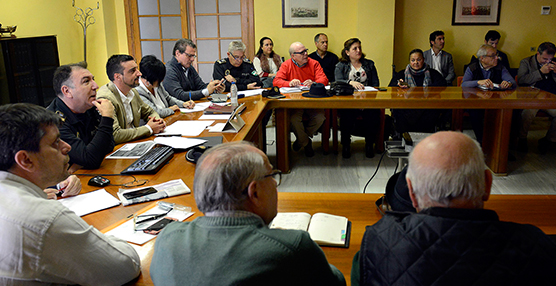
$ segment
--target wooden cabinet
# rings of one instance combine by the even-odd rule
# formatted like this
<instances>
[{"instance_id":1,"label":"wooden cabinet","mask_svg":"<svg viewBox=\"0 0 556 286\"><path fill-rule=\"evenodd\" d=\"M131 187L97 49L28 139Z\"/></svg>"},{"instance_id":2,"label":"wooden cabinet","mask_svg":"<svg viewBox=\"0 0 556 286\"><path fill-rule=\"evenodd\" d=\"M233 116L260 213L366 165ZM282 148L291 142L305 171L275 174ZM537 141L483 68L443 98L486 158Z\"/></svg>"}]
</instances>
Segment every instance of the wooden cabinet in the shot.
<instances>
[{"instance_id":1,"label":"wooden cabinet","mask_svg":"<svg viewBox=\"0 0 556 286\"><path fill-rule=\"evenodd\" d=\"M59 65L59 59L56 36L42 36L38 37L0 38L0 104L23 102L31 103L47 107L56 96L52 84L54 72Z\"/></svg>"}]
</instances>

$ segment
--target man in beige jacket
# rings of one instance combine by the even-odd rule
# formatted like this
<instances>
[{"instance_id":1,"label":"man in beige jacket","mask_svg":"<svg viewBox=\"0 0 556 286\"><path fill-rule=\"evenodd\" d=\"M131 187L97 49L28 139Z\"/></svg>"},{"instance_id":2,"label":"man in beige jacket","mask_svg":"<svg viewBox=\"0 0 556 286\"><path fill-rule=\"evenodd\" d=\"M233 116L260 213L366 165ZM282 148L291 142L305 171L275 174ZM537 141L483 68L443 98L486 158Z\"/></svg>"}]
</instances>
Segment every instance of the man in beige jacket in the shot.
<instances>
[{"instance_id":1,"label":"man in beige jacket","mask_svg":"<svg viewBox=\"0 0 556 286\"><path fill-rule=\"evenodd\" d=\"M160 117L154 110L142 101L138 93L135 89L139 84L140 73L137 64L132 56L128 55L114 55L109 58L106 66L108 77L112 81L101 87L97 93L97 98L104 98L109 100L114 106L114 117L113 132L115 143L117 144L130 141L162 132L166 126L164 121ZM146 125L140 126L140 119L145 121Z\"/></svg>"}]
</instances>

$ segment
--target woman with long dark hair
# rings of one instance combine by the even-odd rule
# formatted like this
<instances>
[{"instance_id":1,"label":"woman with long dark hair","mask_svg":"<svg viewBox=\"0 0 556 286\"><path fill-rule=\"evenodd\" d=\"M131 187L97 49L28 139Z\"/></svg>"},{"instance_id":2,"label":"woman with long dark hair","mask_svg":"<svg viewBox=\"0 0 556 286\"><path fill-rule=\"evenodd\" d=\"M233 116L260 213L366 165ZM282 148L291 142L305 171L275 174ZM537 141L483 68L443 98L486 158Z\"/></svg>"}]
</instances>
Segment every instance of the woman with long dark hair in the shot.
<instances>
[{"instance_id":1,"label":"woman with long dark hair","mask_svg":"<svg viewBox=\"0 0 556 286\"><path fill-rule=\"evenodd\" d=\"M272 83L275 76L282 63L281 57L273 51L273 41L268 37L264 37L260 39L260 46L258 52L253 60L253 64L258 74L261 78L264 87L271 87L274 85Z\"/></svg>"}]
</instances>

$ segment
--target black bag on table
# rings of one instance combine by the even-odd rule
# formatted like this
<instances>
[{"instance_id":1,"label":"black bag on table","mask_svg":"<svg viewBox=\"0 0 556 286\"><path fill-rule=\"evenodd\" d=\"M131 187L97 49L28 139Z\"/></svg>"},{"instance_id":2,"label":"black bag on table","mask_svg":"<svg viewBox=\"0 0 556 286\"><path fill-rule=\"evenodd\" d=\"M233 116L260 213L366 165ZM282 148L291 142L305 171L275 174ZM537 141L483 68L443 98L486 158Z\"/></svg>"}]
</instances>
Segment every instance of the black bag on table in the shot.
<instances>
[{"instance_id":1,"label":"black bag on table","mask_svg":"<svg viewBox=\"0 0 556 286\"><path fill-rule=\"evenodd\" d=\"M344 82L332 82L330 86L330 90L328 91L329 95L336 95L340 96L349 95L353 95L355 90L355 88L349 84Z\"/></svg>"}]
</instances>

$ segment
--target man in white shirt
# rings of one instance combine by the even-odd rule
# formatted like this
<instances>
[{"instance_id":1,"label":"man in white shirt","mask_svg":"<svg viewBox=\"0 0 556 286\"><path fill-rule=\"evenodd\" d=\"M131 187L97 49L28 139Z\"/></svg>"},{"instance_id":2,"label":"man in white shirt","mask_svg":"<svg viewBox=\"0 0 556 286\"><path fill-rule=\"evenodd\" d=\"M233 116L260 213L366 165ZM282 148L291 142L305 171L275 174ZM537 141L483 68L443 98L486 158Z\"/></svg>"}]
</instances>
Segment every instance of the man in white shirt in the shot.
<instances>
[{"instance_id":1,"label":"man in white shirt","mask_svg":"<svg viewBox=\"0 0 556 286\"><path fill-rule=\"evenodd\" d=\"M73 212L55 200L48 200L44 189L66 179L68 175L70 145L60 139L58 127L61 123L60 116L39 106L25 103L4 105L0 107L0 148L3 154L0 159L0 227L0 285L121 285L138 276L140 272L140 258L132 246L120 239L105 235L89 225Z\"/></svg>"},{"instance_id":2,"label":"man in white shirt","mask_svg":"<svg viewBox=\"0 0 556 286\"><path fill-rule=\"evenodd\" d=\"M425 63L442 74L446 81L448 86L451 86L453 81L456 77L455 74L452 56L451 54L443 50L445 42L444 31L435 31L430 34L429 38L431 49L424 52L424 57Z\"/></svg>"},{"instance_id":3,"label":"man in white shirt","mask_svg":"<svg viewBox=\"0 0 556 286\"><path fill-rule=\"evenodd\" d=\"M114 55L109 58L106 66L108 77L112 81L101 87L97 93L97 98L101 99L103 98L108 99L115 108L113 130L114 140L116 144L130 141L162 132L166 127L165 123L153 109L142 101L138 93L135 89L139 84L139 79L141 74L133 57L129 55ZM140 119L145 121L146 125L140 126Z\"/></svg>"}]
</instances>

